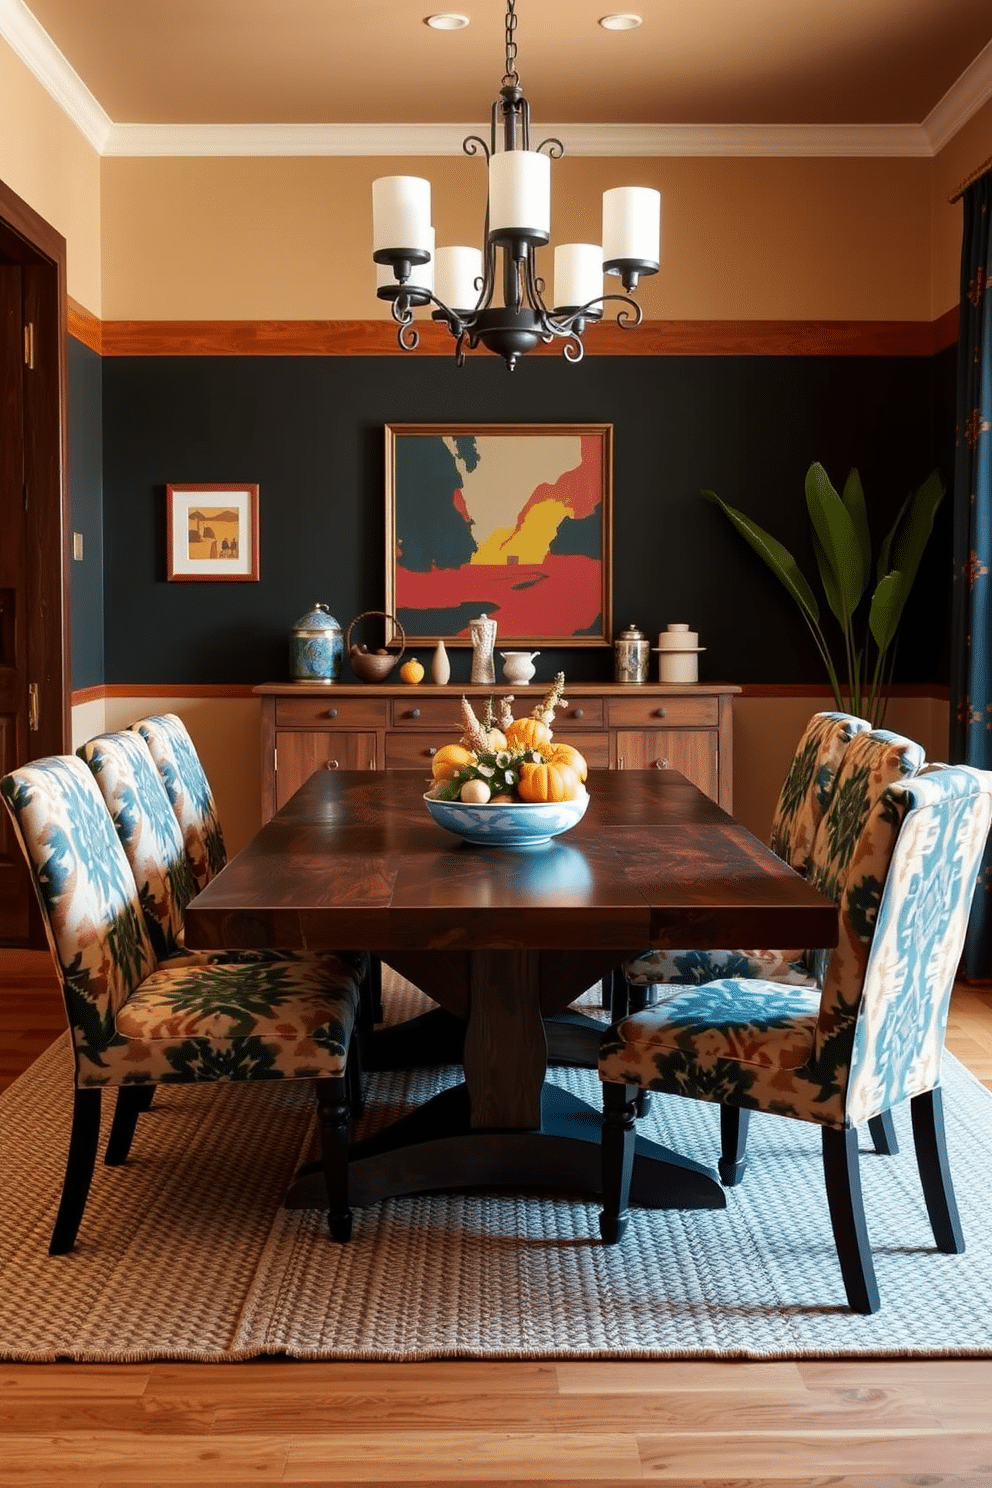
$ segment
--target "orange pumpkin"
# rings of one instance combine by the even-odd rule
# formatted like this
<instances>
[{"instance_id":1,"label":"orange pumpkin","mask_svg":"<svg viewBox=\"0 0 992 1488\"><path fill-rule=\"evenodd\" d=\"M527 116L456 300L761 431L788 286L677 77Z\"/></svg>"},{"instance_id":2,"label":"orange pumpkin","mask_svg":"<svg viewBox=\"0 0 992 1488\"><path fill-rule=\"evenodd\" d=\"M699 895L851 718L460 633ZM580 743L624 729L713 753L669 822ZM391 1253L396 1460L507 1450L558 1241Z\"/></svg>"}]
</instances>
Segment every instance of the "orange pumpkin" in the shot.
<instances>
[{"instance_id":1,"label":"orange pumpkin","mask_svg":"<svg viewBox=\"0 0 992 1488\"><path fill-rule=\"evenodd\" d=\"M447 744L438 749L432 760L432 775L435 780L450 780L458 770L465 765L474 763L476 759L475 753L459 744Z\"/></svg>"},{"instance_id":2,"label":"orange pumpkin","mask_svg":"<svg viewBox=\"0 0 992 1488\"><path fill-rule=\"evenodd\" d=\"M586 761L580 752L572 745L565 743L553 743L545 753L545 757L548 763L557 764L563 764L575 771L581 781L586 782L588 770Z\"/></svg>"},{"instance_id":3,"label":"orange pumpkin","mask_svg":"<svg viewBox=\"0 0 992 1488\"><path fill-rule=\"evenodd\" d=\"M505 730L507 745L512 747L531 748L541 751L551 741L552 735L550 728L540 720L530 717L525 717L511 722Z\"/></svg>"},{"instance_id":4,"label":"orange pumpkin","mask_svg":"<svg viewBox=\"0 0 992 1488\"><path fill-rule=\"evenodd\" d=\"M525 763L521 767L517 789L522 800L526 802L553 802L576 799L582 788L578 775L572 768L564 764L540 763Z\"/></svg>"}]
</instances>

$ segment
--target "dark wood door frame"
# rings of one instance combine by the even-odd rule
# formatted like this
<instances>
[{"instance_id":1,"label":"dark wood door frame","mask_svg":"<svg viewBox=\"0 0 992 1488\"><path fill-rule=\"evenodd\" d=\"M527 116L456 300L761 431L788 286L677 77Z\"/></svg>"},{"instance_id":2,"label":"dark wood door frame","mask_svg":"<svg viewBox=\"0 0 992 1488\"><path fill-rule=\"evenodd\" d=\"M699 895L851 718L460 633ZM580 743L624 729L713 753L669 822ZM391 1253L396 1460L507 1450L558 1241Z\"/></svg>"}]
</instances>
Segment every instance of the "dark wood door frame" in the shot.
<instances>
[{"instance_id":1,"label":"dark wood door frame","mask_svg":"<svg viewBox=\"0 0 992 1488\"><path fill-rule=\"evenodd\" d=\"M31 328L32 344L25 354L18 409L5 412L20 419L23 432L23 491L24 533L23 588L15 596L14 624L18 629L18 682L15 717L7 730L7 766L44 755L65 753L71 747L67 433L67 320L66 245L63 236L0 180L0 262L19 267L23 323ZM15 882L20 852L5 819L0 825L0 865L7 869L0 908L0 941L41 943L36 915L26 924L4 903ZM28 685L37 688L36 718L29 722ZM25 873L22 883L26 901L34 908Z\"/></svg>"}]
</instances>

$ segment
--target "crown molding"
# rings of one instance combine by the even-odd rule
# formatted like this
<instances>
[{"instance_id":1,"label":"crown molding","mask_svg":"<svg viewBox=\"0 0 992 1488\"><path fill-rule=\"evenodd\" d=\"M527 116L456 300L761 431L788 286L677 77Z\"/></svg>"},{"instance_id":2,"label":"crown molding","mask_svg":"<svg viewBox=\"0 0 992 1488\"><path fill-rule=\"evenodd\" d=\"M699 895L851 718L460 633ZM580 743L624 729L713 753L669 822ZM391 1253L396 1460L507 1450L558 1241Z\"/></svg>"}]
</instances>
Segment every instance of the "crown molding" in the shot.
<instances>
[{"instance_id":1,"label":"crown molding","mask_svg":"<svg viewBox=\"0 0 992 1488\"><path fill-rule=\"evenodd\" d=\"M536 134L558 137L572 157L782 156L929 156L932 152L926 133L917 125L658 125L552 124L537 127ZM466 135L484 133L483 126L469 124L397 125L112 125L103 153L109 156L335 156L418 157L459 155Z\"/></svg>"},{"instance_id":2,"label":"crown molding","mask_svg":"<svg viewBox=\"0 0 992 1488\"><path fill-rule=\"evenodd\" d=\"M991 40L966 69L925 119L922 127L928 138L932 152L935 156L992 96L992 42Z\"/></svg>"},{"instance_id":3,"label":"crown molding","mask_svg":"<svg viewBox=\"0 0 992 1488\"><path fill-rule=\"evenodd\" d=\"M165 157L244 156L447 156L459 154L465 135L482 132L481 126L468 124L415 125L379 124L166 125L114 123L21 0L0 0L0 35L101 156ZM649 157L653 156L854 157L927 157L935 155L992 95L992 42L988 43L921 124L767 125L637 125L577 124L544 126L543 134L558 136L572 156Z\"/></svg>"},{"instance_id":4,"label":"crown molding","mask_svg":"<svg viewBox=\"0 0 992 1488\"><path fill-rule=\"evenodd\" d=\"M0 35L76 126L98 153L103 154L114 123L21 0L0 0Z\"/></svg>"}]
</instances>

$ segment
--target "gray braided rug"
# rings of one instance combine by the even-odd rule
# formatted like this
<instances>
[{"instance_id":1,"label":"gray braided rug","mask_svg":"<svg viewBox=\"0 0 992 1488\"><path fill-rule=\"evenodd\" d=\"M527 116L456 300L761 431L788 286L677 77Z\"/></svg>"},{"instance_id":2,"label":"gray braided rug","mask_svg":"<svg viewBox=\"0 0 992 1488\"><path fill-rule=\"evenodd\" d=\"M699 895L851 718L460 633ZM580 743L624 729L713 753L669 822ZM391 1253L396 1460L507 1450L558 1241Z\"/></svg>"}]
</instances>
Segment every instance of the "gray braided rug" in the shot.
<instances>
[{"instance_id":1,"label":"gray braided rug","mask_svg":"<svg viewBox=\"0 0 992 1488\"><path fill-rule=\"evenodd\" d=\"M752 1121L748 1174L723 1211L635 1212L622 1245L606 1249L598 1243L597 1204L508 1194L448 1195L396 1199L356 1213L355 1238L343 1248L328 1241L322 1214L281 1209L284 1187L313 1146L309 1091L301 1084L159 1089L152 1111L141 1117L130 1163L122 1169L98 1168L76 1251L50 1260L47 1245L59 1193L70 1109L71 1055L62 1039L0 1097L3 1191L0 1212L0 1357L9 1360L228 1360L279 1354L301 1359L558 1358L782 1358L872 1355L992 1355L992 1097L954 1058L945 1058L944 1087L952 1166L968 1247L961 1257L935 1252L915 1168L907 1111L896 1112L901 1153L880 1158L862 1143L865 1200L882 1298L881 1313L865 1319L846 1310L826 1209L816 1130L803 1124L759 1116ZM702 1161L716 1162L718 1116L714 1107L659 1097L644 1130ZM458 1074L422 1072L373 1076L369 1122L382 1122ZM390 978L385 995L393 1020L423 1005L415 991ZM598 1079L589 1071L556 1071L553 1078L598 1104Z\"/></svg>"}]
</instances>

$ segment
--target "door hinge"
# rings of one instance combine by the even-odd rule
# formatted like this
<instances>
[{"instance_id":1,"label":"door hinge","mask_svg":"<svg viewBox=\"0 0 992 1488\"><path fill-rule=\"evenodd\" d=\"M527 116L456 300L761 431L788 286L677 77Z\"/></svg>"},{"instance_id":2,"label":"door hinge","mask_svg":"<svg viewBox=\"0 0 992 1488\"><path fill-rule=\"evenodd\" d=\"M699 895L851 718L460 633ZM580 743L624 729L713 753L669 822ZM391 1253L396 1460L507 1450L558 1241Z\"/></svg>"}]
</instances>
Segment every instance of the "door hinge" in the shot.
<instances>
[{"instance_id":1,"label":"door hinge","mask_svg":"<svg viewBox=\"0 0 992 1488\"><path fill-rule=\"evenodd\" d=\"M24 363L30 370L34 370L35 364L35 329L32 321L24 324Z\"/></svg>"},{"instance_id":2,"label":"door hinge","mask_svg":"<svg viewBox=\"0 0 992 1488\"><path fill-rule=\"evenodd\" d=\"M39 728L39 689L37 683L31 682L28 687L28 721L29 731L36 732Z\"/></svg>"}]
</instances>

